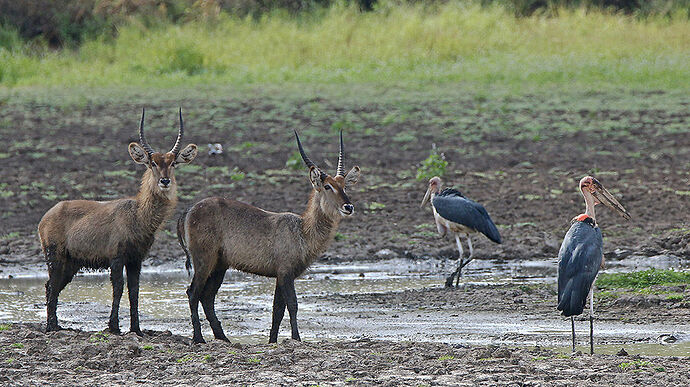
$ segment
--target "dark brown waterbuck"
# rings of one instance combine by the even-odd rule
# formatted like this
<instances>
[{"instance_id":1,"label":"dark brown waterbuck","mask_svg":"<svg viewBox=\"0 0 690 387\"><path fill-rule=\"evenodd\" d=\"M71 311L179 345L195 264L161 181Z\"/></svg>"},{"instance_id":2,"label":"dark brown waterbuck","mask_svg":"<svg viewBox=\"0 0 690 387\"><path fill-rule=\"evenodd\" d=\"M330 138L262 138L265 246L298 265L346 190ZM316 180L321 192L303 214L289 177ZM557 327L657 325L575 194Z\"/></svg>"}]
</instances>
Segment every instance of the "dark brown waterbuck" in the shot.
<instances>
[{"instance_id":1,"label":"dark brown waterbuck","mask_svg":"<svg viewBox=\"0 0 690 387\"><path fill-rule=\"evenodd\" d=\"M123 267L127 272L127 282L130 306L130 330L140 335L138 312L139 279L142 261L146 256L154 240L154 236L165 220L171 216L177 201L177 187L174 175L176 165L190 163L197 154L197 145L191 144L180 150L184 130L181 111L179 112L180 126L176 142L168 153L155 152L144 137L144 110L142 114L139 131L140 143L129 143L129 154L136 163L145 165L147 169L143 176L138 194L133 197L104 202L81 200L61 201L45 213L38 226L38 233L49 271L49 279L46 284L47 316L47 331L59 330L56 311L59 294L81 268L110 269L110 277L113 289L112 309L109 321L109 332L120 333L118 313L124 284Z\"/></svg>"},{"instance_id":2,"label":"dark brown waterbuck","mask_svg":"<svg viewBox=\"0 0 690 387\"><path fill-rule=\"evenodd\" d=\"M193 279L187 291L194 333L193 340L197 343L203 343L197 305L201 302L216 339L227 340L214 309L215 297L226 272L230 268L257 275L276 278L273 306L273 316L269 344L277 341L279 326L283 318L286 306L289 313L293 339L300 340L297 323L297 300L294 282L326 249L333 239L341 219L354 213L354 207L345 191L346 187L356 183L361 172L357 165L345 174L342 133L340 135L340 151L336 175L330 176L317 167L305 154L298 136L295 131L298 148L305 163L309 168L309 177L313 188L306 209L302 215L286 212L279 213L271 212L234 200L217 197L204 199L187 210L179 219L177 231L179 241L187 256L187 269L192 263L194 270Z\"/></svg>"}]
</instances>

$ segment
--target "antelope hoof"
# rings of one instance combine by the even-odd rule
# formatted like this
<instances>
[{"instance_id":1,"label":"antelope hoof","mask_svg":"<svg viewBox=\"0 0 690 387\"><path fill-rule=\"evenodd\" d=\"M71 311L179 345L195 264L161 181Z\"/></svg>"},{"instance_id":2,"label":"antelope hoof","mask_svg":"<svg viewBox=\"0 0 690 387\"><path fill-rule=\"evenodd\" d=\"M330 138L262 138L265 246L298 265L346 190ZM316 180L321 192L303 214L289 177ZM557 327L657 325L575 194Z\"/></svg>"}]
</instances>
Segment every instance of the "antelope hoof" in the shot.
<instances>
[{"instance_id":1,"label":"antelope hoof","mask_svg":"<svg viewBox=\"0 0 690 387\"><path fill-rule=\"evenodd\" d=\"M193 339L193 343L196 344L205 344L206 342L203 337L196 337L196 335Z\"/></svg>"},{"instance_id":2,"label":"antelope hoof","mask_svg":"<svg viewBox=\"0 0 690 387\"><path fill-rule=\"evenodd\" d=\"M228 342L229 344L230 341L224 334L223 335L217 336L214 337L218 340L220 340L226 342Z\"/></svg>"},{"instance_id":3,"label":"antelope hoof","mask_svg":"<svg viewBox=\"0 0 690 387\"><path fill-rule=\"evenodd\" d=\"M120 335L121 333L121 329L120 331L119 327L114 327L110 326L108 330L109 330L110 333L116 335Z\"/></svg>"},{"instance_id":4,"label":"antelope hoof","mask_svg":"<svg viewBox=\"0 0 690 387\"><path fill-rule=\"evenodd\" d=\"M57 324L50 324L46 326L46 333L49 332L53 332L63 330L63 328Z\"/></svg>"},{"instance_id":5,"label":"antelope hoof","mask_svg":"<svg viewBox=\"0 0 690 387\"><path fill-rule=\"evenodd\" d=\"M145 336L144 335L140 329L138 328L136 329L130 329L130 332L134 333L138 336L141 337Z\"/></svg>"}]
</instances>

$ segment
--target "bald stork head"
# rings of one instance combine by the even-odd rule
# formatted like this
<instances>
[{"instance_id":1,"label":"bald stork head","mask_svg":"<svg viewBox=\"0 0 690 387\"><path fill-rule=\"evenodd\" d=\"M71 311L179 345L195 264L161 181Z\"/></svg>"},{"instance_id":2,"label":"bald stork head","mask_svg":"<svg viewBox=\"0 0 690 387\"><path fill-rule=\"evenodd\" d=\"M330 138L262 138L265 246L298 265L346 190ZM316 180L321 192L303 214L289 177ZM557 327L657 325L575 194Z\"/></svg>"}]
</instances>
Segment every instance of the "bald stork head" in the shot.
<instances>
[{"instance_id":1,"label":"bald stork head","mask_svg":"<svg viewBox=\"0 0 690 387\"><path fill-rule=\"evenodd\" d=\"M617 212L626 219L631 219L631 216L628 212L596 178L589 176L585 176L580 181L579 186L583 196L586 198L590 196L594 198L594 204L603 204Z\"/></svg>"},{"instance_id":2,"label":"bald stork head","mask_svg":"<svg viewBox=\"0 0 690 387\"><path fill-rule=\"evenodd\" d=\"M420 207L423 207L429 200L432 194L437 194L442 191L441 190L441 185L442 183L440 177L436 176L434 176L429 180L428 184L428 188L426 192Z\"/></svg>"}]
</instances>

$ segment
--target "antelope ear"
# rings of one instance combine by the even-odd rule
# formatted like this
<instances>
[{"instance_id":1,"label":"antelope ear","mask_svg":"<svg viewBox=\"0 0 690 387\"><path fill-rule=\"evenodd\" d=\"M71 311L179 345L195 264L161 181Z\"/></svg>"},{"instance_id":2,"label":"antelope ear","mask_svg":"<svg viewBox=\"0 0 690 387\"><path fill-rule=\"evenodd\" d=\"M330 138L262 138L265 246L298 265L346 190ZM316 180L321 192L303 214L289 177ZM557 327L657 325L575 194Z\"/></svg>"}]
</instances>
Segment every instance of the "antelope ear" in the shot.
<instances>
[{"instance_id":1,"label":"antelope ear","mask_svg":"<svg viewBox=\"0 0 690 387\"><path fill-rule=\"evenodd\" d=\"M183 148L179 153L175 161L176 163L181 164L185 164L190 162L196 157L198 150L196 144L190 144Z\"/></svg>"},{"instance_id":2,"label":"antelope ear","mask_svg":"<svg viewBox=\"0 0 690 387\"><path fill-rule=\"evenodd\" d=\"M345 178L345 182L346 186L355 185L358 181L360 174L360 170L359 166L355 166L346 174Z\"/></svg>"},{"instance_id":3,"label":"antelope ear","mask_svg":"<svg viewBox=\"0 0 690 387\"><path fill-rule=\"evenodd\" d=\"M139 164L144 164L148 165L150 160L148 154L141 145L135 142L129 144L128 150L130 155L134 161Z\"/></svg>"},{"instance_id":4,"label":"antelope ear","mask_svg":"<svg viewBox=\"0 0 690 387\"><path fill-rule=\"evenodd\" d=\"M317 168L313 166L312 166L309 171L310 175L310 180L313 187L315 189L320 192L323 188L323 183L321 179L321 171Z\"/></svg>"}]
</instances>

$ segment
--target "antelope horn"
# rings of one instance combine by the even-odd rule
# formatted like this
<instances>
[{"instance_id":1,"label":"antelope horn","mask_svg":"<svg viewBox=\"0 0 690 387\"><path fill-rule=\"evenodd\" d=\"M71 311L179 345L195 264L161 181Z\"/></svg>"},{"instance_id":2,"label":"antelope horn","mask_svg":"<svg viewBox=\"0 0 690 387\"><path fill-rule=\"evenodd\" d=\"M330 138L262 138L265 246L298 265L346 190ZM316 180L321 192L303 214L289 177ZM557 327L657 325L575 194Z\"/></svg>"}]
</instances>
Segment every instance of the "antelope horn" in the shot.
<instances>
[{"instance_id":1,"label":"antelope horn","mask_svg":"<svg viewBox=\"0 0 690 387\"><path fill-rule=\"evenodd\" d=\"M309 158L305 153L298 135L296 131L296 129L294 132L295 134L298 147L301 156L303 160L307 166L309 168L313 167L319 170L322 179L327 175L322 171Z\"/></svg>"},{"instance_id":2,"label":"antelope horn","mask_svg":"<svg viewBox=\"0 0 690 387\"><path fill-rule=\"evenodd\" d=\"M182 115L181 110L181 106L179 109L179 115L180 127L179 129L177 138L175 143L170 152L177 156L180 150L181 142L183 137L184 131L184 127Z\"/></svg>"},{"instance_id":3,"label":"antelope horn","mask_svg":"<svg viewBox=\"0 0 690 387\"><path fill-rule=\"evenodd\" d=\"M154 149L149 145L145 137L144 132L144 124L145 112L145 108L142 108L142 114L139 131L140 143L140 144L148 154L149 156L155 153Z\"/></svg>"},{"instance_id":4,"label":"antelope horn","mask_svg":"<svg viewBox=\"0 0 690 387\"><path fill-rule=\"evenodd\" d=\"M343 142L342 129L340 132L340 145L338 162L337 167L337 171L336 176L345 176L344 165L344 149Z\"/></svg>"}]
</instances>

